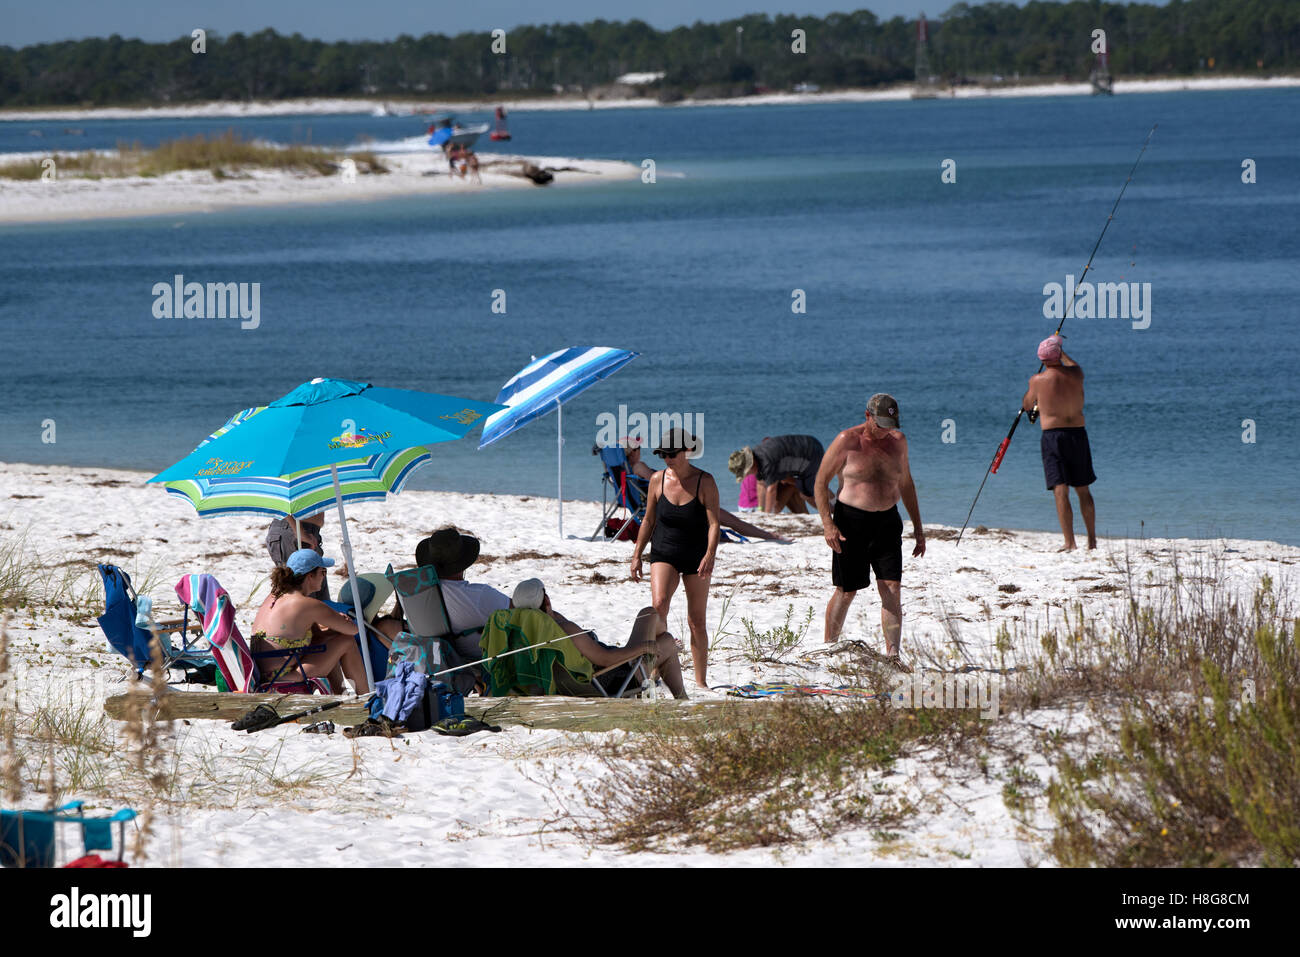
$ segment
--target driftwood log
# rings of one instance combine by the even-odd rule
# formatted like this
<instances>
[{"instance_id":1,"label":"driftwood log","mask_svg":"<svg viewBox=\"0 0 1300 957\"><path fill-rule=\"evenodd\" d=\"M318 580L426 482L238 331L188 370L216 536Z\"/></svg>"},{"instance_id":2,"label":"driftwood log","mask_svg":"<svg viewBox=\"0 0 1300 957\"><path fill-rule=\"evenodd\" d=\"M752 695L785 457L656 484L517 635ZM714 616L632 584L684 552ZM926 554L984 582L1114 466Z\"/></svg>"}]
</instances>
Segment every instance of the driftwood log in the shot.
<instances>
[{"instance_id":1,"label":"driftwood log","mask_svg":"<svg viewBox=\"0 0 1300 957\"><path fill-rule=\"evenodd\" d=\"M521 726L543 729L595 732L616 730L643 731L682 723L715 722L727 711L741 708L768 707L770 700L706 699L693 701L625 699L594 699L547 696L543 697L470 698L465 700L466 714L504 727ZM215 692L176 692L165 695L159 703L157 717L164 720L209 719L232 722L259 704L270 704L283 716L335 701L344 702L340 707L301 719L303 724L327 719L341 726L363 723L367 713L363 701L345 696L219 693ZM129 694L107 698L104 713L121 721L127 717Z\"/></svg>"}]
</instances>

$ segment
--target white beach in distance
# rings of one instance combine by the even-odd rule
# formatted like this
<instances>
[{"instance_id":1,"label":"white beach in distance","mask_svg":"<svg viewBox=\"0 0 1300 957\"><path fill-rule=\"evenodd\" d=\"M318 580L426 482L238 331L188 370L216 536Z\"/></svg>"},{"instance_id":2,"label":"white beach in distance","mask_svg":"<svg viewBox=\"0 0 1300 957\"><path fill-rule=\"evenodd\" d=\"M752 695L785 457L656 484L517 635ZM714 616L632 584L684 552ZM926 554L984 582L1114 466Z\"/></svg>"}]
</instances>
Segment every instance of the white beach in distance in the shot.
<instances>
[{"instance_id":1,"label":"white beach in distance","mask_svg":"<svg viewBox=\"0 0 1300 957\"><path fill-rule=\"evenodd\" d=\"M63 175L53 181L0 179L0 224L122 218L169 214L182 216L238 207L379 200L404 196L470 192L487 189L538 188L533 182L503 169L518 169L522 161L562 170L545 189L639 177L640 167L621 161L481 153L481 182L450 176L444 155L428 146L424 152L376 152L388 173L358 175L350 182L337 174L325 176L279 169L251 168L231 173L219 181L207 170L178 171L152 177L134 176L94 179ZM0 164L52 155L50 151L0 155ZM339 152L366 150L369 146L356 146Z\"/></svg>"},{"instance_id":2,"label":"white beach in distance","mask_svg":"<svg viewBox=\"0 0 1300 957\"><path fill-rule=\"evenodd\" d=\"M915 86L910 83L875 89L856 89L811 93L773 92L733 98L689 98L665 104L652 97L593 99L566 95L519 99L502 98L402 100L375 98L317 98L240 102L225 101L145 107L85 107L13 109L0 109L0 121L58 121L80 119L129 119L203 117L241 117L321 114L370 114L386 108L416 117L437 113L488 113L500 105L507 113L558 110L650 108L683 108L704 106L805 105L809 104L909 100ZM1300 87L1300 77L1197 76L1189 77L1114 79L1114 94L1128 94ZM1052 83L1009 83L997 86L965 85L951 88L939 82L933 88L941 98L972 99L996 97L1087 95L1093 91L1088 81Z\"/></svg>"},{"instance_id":3,"label":"white beach in distance","mask_svg":"<svg viewBox=\"0 0 1300 957\"><path fill-rule=\"evenodd\" d=\"M431 733L358 740L355 745L339 736L306 735L294 724L247 736L216 720L174 724L185 760L236 776L242 762L273 758L286 773L310 766L330 775L328 785L301 790L289 801L243 794L228 807L199 806L156 822L147 864L205 866L547 865L742 866L782 863L804 866L918 865L971 867L1051 864L1038 844L1029 843L1002 801L1004 751L991 752L988 774L942 778L942 755L906 757L879 781L918 805L899 839L882 846L868 827L782 849L713 854L698 849L632 854L588 846L542 825L558 818L556 793L564 794L568 812L583 813L573 787L602 771L572 732L508 727L501 733L449 739ZM1130 578L1139 595L1169 586L1176 558L1190 588L1217 582L1247 598L1266 573L1281 591L1295 586L1300 548L1260 541L1108 538L1093 552L1057 553L1059 532L970 531L958 549L954 530L932 525L926 556L915 560L904 550L904 659L915 661L919 650L948 661L958 638L972 662L996 665L995 637L1000 625L1062 629L1065 612L1103 620L1123 603ZM173 585L186 572L214 573L238 605L237 620L245 634L268 587L264 521L232 517L198 520L189 504L145 484L145 472L1 463L0 528L7 539L28 534L29 555L43 568L76 568L85 587L95 580L94 561L118 563L148 590L162 616L176 607ZM649 586L627 579L631 543L584 540L600 517L596 502L565 502L566 539L557 538L554 498L408 490L385 501L352 506L349 525L359 572L411 564L416 541L441 524L452 522L482 539L482 558L465 577L508 591L524 577L542 578L558 610L610 643L624 643L634 614L649 602ZM712 640L729 597L725 636L710 658L710 682L715 685L762 681L841 684L818 651L831 562L816 515L763 517L761 523L794 539L790 546L763 542L721 547L707 615ZM9 648L25 703L49 699L99 715L104 696L123 693L130 666L110 651L99 628L44 610L10 617ZM1051 774L1034 742L1049 729L1080 730L1093 720L1087 699L1073 708L1000 715L990 731L1004 742L1023 741L1023 769L1046 780ZM791 604L795 626L812 607L813 624L785 666L753 662L740 654L743 617L761 631L781 624ZM872 587L854 603L844 634L881 650L878 598ZM337 514L331 511L324 527L327 555L340 557ZM685 638L684 599L679 592L670 616L669 629ZM22 806L41 807L43 794L27 794ZM584 736L614 741L621 731Z\"/></svg>"}]
</instances>

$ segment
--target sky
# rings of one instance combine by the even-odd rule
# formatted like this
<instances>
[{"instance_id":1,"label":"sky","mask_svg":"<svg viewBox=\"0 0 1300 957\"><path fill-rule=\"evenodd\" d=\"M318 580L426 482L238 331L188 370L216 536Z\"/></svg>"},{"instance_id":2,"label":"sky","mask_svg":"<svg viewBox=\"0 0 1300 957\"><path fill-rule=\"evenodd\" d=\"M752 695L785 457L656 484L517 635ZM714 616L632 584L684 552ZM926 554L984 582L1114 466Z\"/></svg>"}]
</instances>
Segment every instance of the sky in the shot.
<instances>
[{"instance_id":1,"label":"sky","mask_svg":"<svg viewBox=\"0 0 1300 957\"><path fill-rule=\"evenodd\" d=\"M933 19L954 5L956 0L675 0L548 0L544 5L532 0L271 0L0 0L0 46L19 47L36 43L118 34L153 42L175 39L198 27L225 35L237 32L252 33L269 27L285 34L295 33L319 40L388 40L405 33L417 36L429 33L453 34L541 23L639 19L660 30L698 21L717 22L752 13L815 15L869 9L884 21L898 14L912 20L922 10Z\"/></svg>"}]
</instances>

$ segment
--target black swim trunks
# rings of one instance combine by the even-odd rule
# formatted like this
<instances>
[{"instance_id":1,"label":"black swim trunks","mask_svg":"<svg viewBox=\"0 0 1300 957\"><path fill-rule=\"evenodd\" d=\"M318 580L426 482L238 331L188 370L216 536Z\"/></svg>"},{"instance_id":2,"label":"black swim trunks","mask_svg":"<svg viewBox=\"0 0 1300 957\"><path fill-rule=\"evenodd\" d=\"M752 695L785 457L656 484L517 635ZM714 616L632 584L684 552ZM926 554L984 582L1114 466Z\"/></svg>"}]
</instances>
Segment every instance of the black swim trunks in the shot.
<instances>
[{"instance_id":1,"label":"black swim trunks","mask_svg":"<svg viewBox=\"0 0 1300 957\"><path fill-rule=\"evenodd\" d=\"M1041 448L1046 484L1049 490L1061 484L1076 488L1090 485L1097 480L1093 469L1089 443L1085 427L1044 429L1042 433Z\"/></svg>"},{"instance_id":2,"label":"black swim trunks","mask_svg":"<svg viewBox=\"0 0 1300 957\"><path fill-rule=\"evenodd\" d=\"M867 511L837 501L834 507L833 520L845 540L840 543L841 551L832 555L832 580L837 587L846 592L856 591L870 584L870 572L874 571L878 580L900 581L902 566L902 520L896 505L885 511Z\"/></svg>"}]
</instances>

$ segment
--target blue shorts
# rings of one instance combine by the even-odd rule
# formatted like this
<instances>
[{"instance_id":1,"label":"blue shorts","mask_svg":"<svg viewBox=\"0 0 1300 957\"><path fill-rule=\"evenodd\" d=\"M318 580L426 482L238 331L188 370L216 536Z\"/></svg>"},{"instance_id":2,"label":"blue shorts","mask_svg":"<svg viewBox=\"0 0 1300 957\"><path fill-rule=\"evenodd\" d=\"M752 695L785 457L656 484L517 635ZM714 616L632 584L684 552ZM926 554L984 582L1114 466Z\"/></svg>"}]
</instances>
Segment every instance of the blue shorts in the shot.
<instances>
[{"instance_id":1,"label":"blue shorts","mask_svg":"<svg viewBox=\"0 0 1300 957\"><path fill-rule=\"evenodd\" d=\"M1041 446L1046 485L1049 490L1061 484L1076 488L1090 485L1097 480L1093 469L1089 443L1085 427L1044 429L1042 433Z\"/></svg>"}]
</instances>

